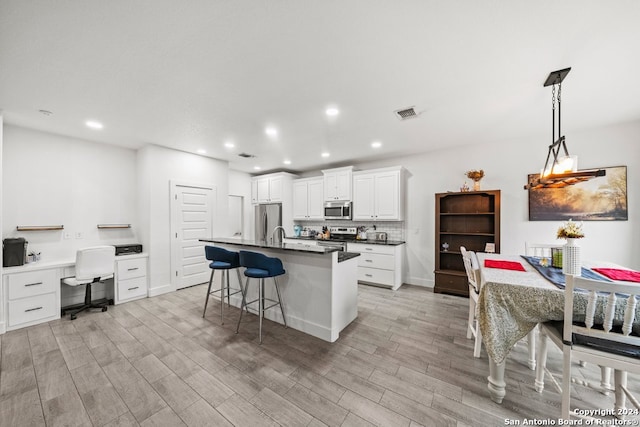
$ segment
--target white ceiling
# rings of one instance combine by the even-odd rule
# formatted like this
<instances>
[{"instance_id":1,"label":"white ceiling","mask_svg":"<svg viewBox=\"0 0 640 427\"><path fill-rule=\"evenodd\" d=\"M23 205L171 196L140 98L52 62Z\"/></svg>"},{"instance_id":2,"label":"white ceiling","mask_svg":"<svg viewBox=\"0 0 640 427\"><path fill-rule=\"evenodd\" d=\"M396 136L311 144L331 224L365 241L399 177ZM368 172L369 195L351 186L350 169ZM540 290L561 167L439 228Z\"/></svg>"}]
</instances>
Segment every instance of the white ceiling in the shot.
<instances>
[{"instance_id":1,"label":"white ceiling","mask_svg":"<svg viewBox=\"0 0 640 427\"><path fill-rule=\"evenodd\" d=\"M266 171L283 169L301 171L366 160L484 142L512 142L539 135L542 155L551 139L551 89L541 86L551 70L573 67L563 86L563 129L570 149L580 150L570 138L570 131L640 119L640 1L634 0L503 0L412 1L332 0L236 0L232 1L112 0L57 1L45 0L0 0L0 104L6 123L133 148L151 143L194 153L203 148L212 157L228 160L231 168L254 173L256 164ZM420 117L400 122L392 111L415 105ZM102 131L90 130L83 124L90 118L104 123ZM328 106L336 106L341 113L331 120L323 113ZM279 130L277 138L269 138L263 131L269 124ZM243 151L258 157L244 160L236 155ZM369 145L376 139L384 144L377 150ZM235 142L235 149L224 148L226 141ZM37 112L41 109L53 111L50 117ZM320 157L322 151L330 152L330 158Z\"/></svg>"}]
</instances>

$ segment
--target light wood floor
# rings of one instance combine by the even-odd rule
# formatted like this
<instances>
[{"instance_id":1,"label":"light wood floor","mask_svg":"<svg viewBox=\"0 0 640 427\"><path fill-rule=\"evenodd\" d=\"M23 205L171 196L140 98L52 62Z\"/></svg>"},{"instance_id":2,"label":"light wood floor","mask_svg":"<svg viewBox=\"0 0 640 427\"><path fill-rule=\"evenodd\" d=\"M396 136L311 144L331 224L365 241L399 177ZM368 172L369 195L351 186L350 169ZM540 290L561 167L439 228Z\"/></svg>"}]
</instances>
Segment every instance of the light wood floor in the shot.
<instances>
[{"instance_id":1,"label":"light wood floor","mask_svg":"<svg viewBox=\"0 0 640 427\"><path fill-rule=\"evenodd\" d=\"M0 335L0 426L131 426L260 426L271 425L294 426L472 426L505 425L505 419L559 417L559 395L549 387L540 395L533 388L534 373L526 368L526 346L517 344L507 364L508 394L501 406L490 401L486 387L488 360L484 350L481 359L472 358L472 341L466 339L467 299L435 294L429 289L403 285L397 292L360 285L358 319L345 329L336 343L330 344L266 320L264 343L257 344L257 318L252 314L239 335L234 334L238 310L232 307L225 325L220 325L218 300L211 301L205 320L201 316L206 288L202 285L172 293L108 308L108 312L81 313L77 320L64 319ZM582 388L575 388L575 404L586 409L612 406L612 399ZM560 352L551 350L548 366L560 370ZM579 371L586 377L598 381L600 372L588 367ZM630 376L630 383L634 388L638 378Z\"/></svg>"}]
</instances>

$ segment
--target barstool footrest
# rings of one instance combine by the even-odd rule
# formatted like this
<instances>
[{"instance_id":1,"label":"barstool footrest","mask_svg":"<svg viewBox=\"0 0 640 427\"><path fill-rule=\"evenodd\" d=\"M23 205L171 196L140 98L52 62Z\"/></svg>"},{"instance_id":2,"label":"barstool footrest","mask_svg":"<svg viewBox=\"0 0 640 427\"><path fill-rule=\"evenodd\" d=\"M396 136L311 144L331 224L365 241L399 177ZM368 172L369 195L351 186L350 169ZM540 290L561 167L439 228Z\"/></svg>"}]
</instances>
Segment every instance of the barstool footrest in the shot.
<instances>
[{"instance_id":1,"label":"barstool footrest","mask_svg":"<svg viewBox=\"0 0 640 427\"><path fill-rule=\"evenodd\" d=\"M240 293L244 292L243 291L239 289L231 288L230 290L235 292L228 293L227 292L225 296L231 296ZM209 294L210 295L217 293L222 291L222 289L215 289L217 290L210 291Z\"/></svg>"}]
</instances>

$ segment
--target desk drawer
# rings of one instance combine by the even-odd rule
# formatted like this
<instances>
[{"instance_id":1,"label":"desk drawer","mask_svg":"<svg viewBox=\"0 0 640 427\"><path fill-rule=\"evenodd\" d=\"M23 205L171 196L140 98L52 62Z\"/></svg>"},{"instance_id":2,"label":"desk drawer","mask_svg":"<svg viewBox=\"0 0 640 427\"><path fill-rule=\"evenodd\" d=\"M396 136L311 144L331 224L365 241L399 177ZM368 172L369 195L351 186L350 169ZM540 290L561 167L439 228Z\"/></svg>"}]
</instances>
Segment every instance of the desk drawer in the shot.
<instances>
[{"instance_id":1,"label":"desk drawer","mask_svg":"<svg viewBox=\"0 0 640 427\"><path fill-rule=\"evenodd\" d=\"M126 280L118 280L118 301L122 301L130 299L147 295L147 279L145 275L144 277L140 277Z\"/></svg>"},{"instance_id":2,"label":"desk drawer","mask_svg":"<svg viewBox=\"0 0 640 427\"><path fill-rule=\"evenodd\" d=\"M362 252L360 257L358 257L358 265L361 267L371 267L381 269L390 270L394 270L395 266L395 257L392 255L381 254L371 253L366 253Z\"/></svg>"},{"instance_id":3,"label":"desk drawer","mask_svg":"<svg viewBox=\"0 0 640 427\"><path fill-rule=\"evenodd\" d=\"M56 271L52 270L36 271L12 274L8 274L8 298L11 300L39 295L52 292L56 292L56 288L60 286L57 277Z\"/></svg>"},{"instance_id":4,"label":"desk drawer","mask_svg":"<svg viewBox=\"0 0 640 427\"><path fill-rule=\"evenodd\" d=\"M25 298L14 301L10 301L8 305L8 326L13 327L24 323L31 322L56 316L58 308L56 292Z\"/></svg>"},{"instance_id":5,"label":"desk drawer","mask_svg":"<svg viewBox=\"0 0 640 427\"><path fill-rule=\"evenodd\" d=\"M117 266L118 280L120 281L139 277L143 277L147 275L146 268L146 258L135 258L137 259L121 260L117 260Z\"/></svg>"},{"instance_id":6,"label":"desk drawer","mask_svg":"<svg viewBox=\"0 0 640 427\"><path fill-rule=\"evenodd\" d=\"M387 270L383 270L375 268L359 267L358 270L358 280L360 281L369 282L386 285L393 286L394 284L394 271Z\"/></svg>"}]
</instances>

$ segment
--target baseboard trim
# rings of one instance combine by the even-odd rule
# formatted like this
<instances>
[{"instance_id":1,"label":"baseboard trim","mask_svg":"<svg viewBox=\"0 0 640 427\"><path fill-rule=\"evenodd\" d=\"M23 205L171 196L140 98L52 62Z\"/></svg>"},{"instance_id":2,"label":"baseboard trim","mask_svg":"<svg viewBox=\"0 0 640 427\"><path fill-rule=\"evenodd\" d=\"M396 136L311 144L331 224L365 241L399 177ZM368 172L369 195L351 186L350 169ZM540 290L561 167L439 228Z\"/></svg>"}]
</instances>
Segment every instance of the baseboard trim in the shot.
<instances>
[{"instance_id":1,"label":"baseboard trim","mask_svg":"<svg viewBox=\"0 0 640 427\"><path fill-rule=\"evenodd\" d=\"M175 291L171 283L162 286L151 288L149 288L148 293L148 297L152 297L164 294Z\"/></svg>"},{"instance_id":2,"label":"baseboard trim","mask_svg":"<svg viewBox=\"0 0 640 427\"><path fill-rule=\"evenodd\" d=\"M434 280L421 278L422 277L409 277L403 282L406 284L430 288L434 288Z\"/></svg>"}]
</instances>

